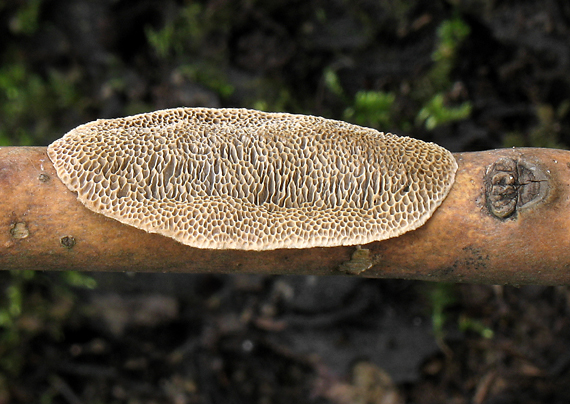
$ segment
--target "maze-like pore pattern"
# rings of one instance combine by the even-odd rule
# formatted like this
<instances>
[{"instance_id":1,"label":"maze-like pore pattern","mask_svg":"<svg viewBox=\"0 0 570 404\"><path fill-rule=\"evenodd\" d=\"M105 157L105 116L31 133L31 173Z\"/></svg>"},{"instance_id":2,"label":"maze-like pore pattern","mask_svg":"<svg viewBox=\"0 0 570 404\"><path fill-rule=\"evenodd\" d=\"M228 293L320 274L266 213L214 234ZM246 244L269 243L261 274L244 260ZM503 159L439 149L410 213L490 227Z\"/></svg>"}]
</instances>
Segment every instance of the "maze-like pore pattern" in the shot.
<instances>
[{"instance_id":1,"label":"maze-like pore pattern","mask_svg":"<svg viewBox=\"0 0 570 404\"><path fill-rule=\"evenodd\" d=\"M48 153L55 166L58 176L86 207L96 212L144 230L171 237L180 242L198 248L259 250L364 244L397 236L423 225L447 195L453 183L457 165L451 153L437 145L319 117L237 109L177 108L110 120L99 120L77 127L49 146Z\"/></svg>"}]
</instances>

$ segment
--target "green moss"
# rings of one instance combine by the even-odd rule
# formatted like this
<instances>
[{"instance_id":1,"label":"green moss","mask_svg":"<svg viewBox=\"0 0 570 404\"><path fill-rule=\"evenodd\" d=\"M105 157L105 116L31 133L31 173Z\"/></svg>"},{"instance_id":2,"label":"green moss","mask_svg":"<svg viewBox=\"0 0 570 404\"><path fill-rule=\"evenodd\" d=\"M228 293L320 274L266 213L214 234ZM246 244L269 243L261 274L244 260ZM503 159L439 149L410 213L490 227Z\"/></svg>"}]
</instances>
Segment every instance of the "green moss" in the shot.
<instances>
[{"instance_id":1,"label":"green moss","mask_svg":"<svg viewBox=\"0 0 570 404\"><path fill-rule=\"evenodd\" d=\"M470 28L458 15L451 19L443 21L438 28L436 45L432 55L433 64L428 73L416 82L412 91L413 95L422 105L416 117L416 125L425 125L427 130L432 130L439 126L466 119L470 116L472 109L471 102L463 102L455 105L450 101L453 84L452 73L457 61L458 51L470 32Z\"/></svg>"},{"instance_id":2,"label":"green moss","mask_svg":"<svg viewBox=\"0 0 570 404\"><path fill-rule=\"evenodd\" d=\"M79 107L76 83L80 78L73 74L67 75L54 70L50 71L46 79L29 71L25 65L17 61L13 61L0 68L0 145L26 145L41 144L45 140L53 137L52 131L55 126L54 119L60 111Z\"/></svg>"},{"instance_id":3,"label":"green moss","mask_svg":"<svg viewBox=\"0 0 570 404\"><path fill-rule=\"evenodd\" d=\"M146 27L145 32L148 41L150 45L154 50L159 58L166 59L172 56L179 56L191 49L196 48L202 41L203 37L208 29L209 21L208 15L204 10L202 5L193 2L182 8L181 8L176 18L165 23L163 27L159 29L155 29L151 27Z\"/></svg>"},{"instance_id":4,"label":"green moss","mask_svg":"<svg viewBox=\"0 0 570 404\"><path fill-rule=\"evenodd\" d=\"M450 330L457 330L463 333L473 332L486 339L494 338L494 331L478 319L472 318L464 313L457 313L453 308L456 304L460 307L460 302L457 301L458 294L457 285L448 283L436 283L432 284L426 284L425 286L430 304L433 333L440 346L446 350L445 337Z\"/></svg>"},{"instance_id":5,"label":"green moss","mask_svg":"<svg viewBox=\"0 0 570 404\"><path fill-rule=\"evenodd\" d=\"M430 71L429 76L432 85L437 92L443 90L451 85L450 76L456 62L458 51L461 45L470 33L470 28L460 17L456 16L451 19L443 21L438 28L437 33L437 43L436 48L432 54L432 58L434 64Z\"/></svg>"},{"instance_id":6,"label":"green moss","mask_svg":"<svg viewBox=\"0 0 570 404\"><path fill-rule=\"evenodd\" d=\"M345 109L344 118L360 125L373 127L381 129L393 127L393 108L396 97L393 93L388 93L380 91L359 91L355 96L354 105Z\"/></svg>"},{"instance_id":7,"label":"green moss","mask_svg":"<svg viewBox=\"0 0 570 404\"><path fill-rule=\"evenodd\" d=\"M12 32L16 34L32 35L36 32L39 26L39 16L42 0L29 0L20 3L22 4L10 21L9 27Z\"/></svg>"},{"instance_id":8,"label":"green moss","mask_svg":"<svg viewBox=\"0 0 570 404\"><path fill-rule=\"evenodd\" d=\"M472 107L471 102L454 103L452 74L460 47L470 33L470 28L460 17L456 16L442 22L437 31L437 41L432 55L433 65L427 73L408 84L410 88L408 95L414 102L410 103L405 97L397 98L394 92L388 91L358 91L352 100L345 92L337 74L332 68L325 69L323 73L323 79L326 89L346 105L342 118L361 125L374 127L383 130L394 128L408 131L414 126L425 126L427 130L432 130L439 126L466 119L471 115ZM408 116L401 116L403 109L398 103L420 106L416 111L407 109ZM410 111L415 115L410 117Z\"/></svg>"},{"instance_id":9,"label":"green moss","mask_svg":"<svg viewBox=\"0 0 570 404\"><path fill-rule=\"evenodd\" d=\"M469 317L464 315L460 317L459 322L459 330L465 333L468 332L474 332L486 339L490 339L494 337L494 331L488 327L480 321Z\"/></svg>"},{"instance_id":10,"label":"green moss","mask_svg":"<svg viewBox=\"0 0 570 404\"><path fill-rule=\"evenodd\" d=\"M434 335L438 341L442 342L445 336L445 332L444 328L447 320L447 316L446 312L450 306L456 302L455 289L455 284L446 283L429 284L429 299L431 307L431 312L432 326Z\"/></svg>"},{"instance_id":11,"label":"green moss","mask_svg":"<svg viewBox=\"0 0 570 404\"><path fill-rule=\"evenodd\" d=\"M427 130L432 130L438 126L452 122L466 119L470 116L472 108L470 102L464 102L458 106L449 107L445 105L445 97L443 93L438 93L432 97L420 111L417 116L417 122L420 124L424 123Z\"/></svg>"},{"instance_id":12,"label":"green moss","mask_svg":"<svg viewBox=\"0 0 570 404\"><path fill-rule=\"evenodd\" d=\"M338 97L345 98L345 94L341 84L338 76L333 69L329 67L324 70L323 75L325 85L328 90Z\"/></svg>"},{"instance_id":13,"label":"green moss","mask_svg":"<svg viewBox=\"0 0 570 404\"><path fill-rule=\"evenodd\" d=\"M364 126L373 127L382 130L394 127L395 112L394 107L396 98L395 93L379 91L358 91L352 100L345 93L337 74L332 69L328 68L323 73L323 77L325 85L328 90L347 104L343 114L343 119Z\"/></svg>"},{"instance_id":14,"label":"green moss","mask_svg":"<svg viewBox=\"0 0 570 404\"><path fill-rule=\"evenodd\" d=\"M74 271L64 271L66 272L61 272L61 276L65 283L66 284L72 287L89 289L93 289L97 286L97 282L91 277L83 273Z\"/></svg>"},{"instance_id":15,"label":"green moss","mask_svg":"<svg viewBox=\"0 0 570 404\"><path fill-rule=\"evenodd\" d=\"M234 88L228 81L223 68L227 62L227 57L224 53L223 49L218 52L212 52L210 47L204 45L210 35L215 36L214 33L224 30L224 17L217 14L197 3L191 3L181 9L173 19L166 21L162 27L158 29L146 27L145 32L148 42L158 59L162 61L175 61L179 65L178 69L185 77L214 91L223 99L227 98L233 94Z\"/></svg>"},{"instance_id":16,"label":"green moss","mask_svg":"<svg viewBox=\"0 0 570 404\"><path fill-rule=\"evenodd\" d=\"M149 27L146 28L145 31L146 36L149 43L156 53L160 58L164 58L168 57L171 51L174 46L174 37L175 29L173 24L169 23L164 26L161 30L155 30Z\"/></svg>"}]
</instances>

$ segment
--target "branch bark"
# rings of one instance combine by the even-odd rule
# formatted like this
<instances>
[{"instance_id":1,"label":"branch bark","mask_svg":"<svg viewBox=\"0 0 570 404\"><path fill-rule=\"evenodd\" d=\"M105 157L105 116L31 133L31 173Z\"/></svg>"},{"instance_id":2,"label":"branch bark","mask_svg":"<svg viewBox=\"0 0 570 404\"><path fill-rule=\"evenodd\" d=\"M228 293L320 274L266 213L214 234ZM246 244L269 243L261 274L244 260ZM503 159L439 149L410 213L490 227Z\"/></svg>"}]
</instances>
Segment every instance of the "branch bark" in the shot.
<instances>
[{"instance_id":1,"label":"branch bark","mask_svg":"<svg viewBox=\"0 0 570 404\"><path fill-rule=\"evenodd\" d=\"M543 284L554 285L570 283L570 152L550 149L507 149L455 154L459 167L455 183L449 195L430 220L423 227L399 237L358 247L287 249L268 251L210 250L191 248L159 235L147 233L94 213L85 208L59 180L43 147L0 147L0 268L8 270L34 269L39 270L132 271L331 275L349 272L368 277L415 279L438 281L501 284Z\"/></svg>"}]
</instances>

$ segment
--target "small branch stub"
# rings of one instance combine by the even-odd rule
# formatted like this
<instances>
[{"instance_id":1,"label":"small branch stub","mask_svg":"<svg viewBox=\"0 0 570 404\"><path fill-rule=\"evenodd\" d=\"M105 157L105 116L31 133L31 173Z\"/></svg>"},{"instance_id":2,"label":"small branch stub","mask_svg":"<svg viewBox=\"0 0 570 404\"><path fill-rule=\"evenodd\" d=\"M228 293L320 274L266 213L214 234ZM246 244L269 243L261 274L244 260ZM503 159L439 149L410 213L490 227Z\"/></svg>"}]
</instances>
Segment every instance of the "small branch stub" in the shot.
<instances>
[{"instance_id":1,"label":"small branch stub","mask_svg":"<svg viewBox=\"0 0 570 404\"><path fill-rule=\"evenodd\" d=\"M29 232L27 225L25 222L19 222L11 225L10 229L10 233L13 239L24 239L28 237L30 233Z\"/></svg>"},{"instance_id":2,"label":"small branch stub","mask_svg":"<svg viewBox=\"0 0 570 404\"><path fill-rule=\"evenodd\" d=\"M369 249L364 249L360 246L357 246L349 261L343 263L339 266L339 270L348 274L358 275L372 267L374 263Z\"/></svg>"},{"instance_id":3,"label":"small branch stub","mask_svg":"<svg viewBox=\"0 0 570 404\"><path fill-rule=\"evenodd\" d=\"M75 246L76 242L75 238L72 236L64 236L60 238L60 244L65 247L69 249L73 248Z\"/></svg>"},{"instance_id":4,"label":"small branch stub","mask_svg":"<svg viewBox=\"0 0 570 404\"><path fill-rule=\"evenodd\" d=\"M542 200L548 194L548 178L544 171L537 165L531 162L521 159L501 158L488 167L484 178L487 204L491 213L498 218L505 219L514 215L517 209L525 208Z\"/></svg>"}]
</instances>

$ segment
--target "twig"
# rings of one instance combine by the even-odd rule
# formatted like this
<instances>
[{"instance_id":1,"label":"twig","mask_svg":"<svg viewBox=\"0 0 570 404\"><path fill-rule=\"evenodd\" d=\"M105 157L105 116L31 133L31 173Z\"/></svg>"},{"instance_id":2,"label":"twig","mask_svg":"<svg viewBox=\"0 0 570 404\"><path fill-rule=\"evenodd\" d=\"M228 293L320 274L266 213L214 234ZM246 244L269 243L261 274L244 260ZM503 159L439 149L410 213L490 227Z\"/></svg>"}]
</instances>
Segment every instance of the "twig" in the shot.
<instances>
[{"instance_id":1,"label":"twig","mask_svg":"<svg viewBox=\"0 0 570 404\"><path fill-rule=\"evenodd\" d=\"M556 149L504 149L480 152L455 154L459 167L455 183L447 198L425 225L402 236L362 246L358 261L367 260L369 267L360 276L499 284L538 284L557 285L570 284L570 152ZM0 147L0 268L8 270L40 269L49 270L184 272L287 274L303 274L320 275L341 274L357 250L357 246L263 251L215 250L190 248L168 238L138 230L89 211L76 198L59 180L44 148L38 147ZM512 179L508 169L515 170Z\"/></svg>"}]
</instances>

